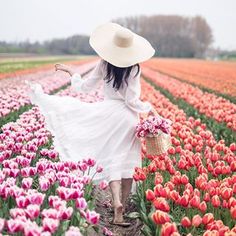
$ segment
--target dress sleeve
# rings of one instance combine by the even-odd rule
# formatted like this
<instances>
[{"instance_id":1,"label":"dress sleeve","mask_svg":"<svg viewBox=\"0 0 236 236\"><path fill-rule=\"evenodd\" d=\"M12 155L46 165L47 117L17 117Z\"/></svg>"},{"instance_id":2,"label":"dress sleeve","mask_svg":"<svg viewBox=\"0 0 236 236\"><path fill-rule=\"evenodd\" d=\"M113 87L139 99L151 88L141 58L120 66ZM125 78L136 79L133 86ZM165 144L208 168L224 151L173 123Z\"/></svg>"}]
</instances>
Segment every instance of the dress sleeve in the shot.
<instances>
[{"instance_id":1,"label":"dress sleeve","mask_svg":"<svg viewBox=\"0 0 236 236\"><path fill-rule=\"evenodd\" d=\"M125 96L125 102L128 107L135 111L139 113L144 113L148 112L153 108L150 102L143 102L140 100L141 90L140 78L141 72L141 68L139 72L135 77L130 78L130 79L128 82L128 84Z\"/></svg>"},{"instance_id":2,"label":"dress sleeve","mask_svg":"<svg viewBox=\"0 0 236 236\"><path fill-rule=\"evenodd\" d=\"M96 65L92 72L89 73L89 76L85 76L85 77L86 78L82 79L80 74L78 73L73 74L71 77L71 85L74 90L85 93L89 92L93 89L97 87L98 83L102 78L102 72L101 63L101 59Z\"/></svg>"}]
</instances>

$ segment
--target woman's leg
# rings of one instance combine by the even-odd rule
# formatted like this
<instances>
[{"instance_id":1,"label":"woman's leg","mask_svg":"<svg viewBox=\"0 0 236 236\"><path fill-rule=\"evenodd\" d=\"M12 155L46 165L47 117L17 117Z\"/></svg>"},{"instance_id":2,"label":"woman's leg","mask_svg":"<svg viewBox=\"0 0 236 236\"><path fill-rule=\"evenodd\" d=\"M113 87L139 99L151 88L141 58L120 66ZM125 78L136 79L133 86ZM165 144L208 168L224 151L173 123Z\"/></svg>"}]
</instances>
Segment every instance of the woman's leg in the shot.
<instances>
[{"instance_id":1,"label":"woman's leg","mask_svg":"<svg viewBox=\"0 0 236 236\"><path fill-rule=\"evenodd\" d=\"M109 184L111 191L113 200L114 214L114 222L122 222L123 220L123 206L120 200L120 195L119 197L120 191L120 180L112 180L114 181L110 181Z\"/></svg>"},{"instance_id":2,"label":"woman's leg","mask_svg":"<svg viewBox=\"0 0 236 236\"><path fill-rule=\"evenodd\" d=\"M126 201L130 193L132 186L133 178L122 178L121 181L122 194L122 198L121 202L123 206L123 212L125 212Z\"/></svg>"}]
</instances>

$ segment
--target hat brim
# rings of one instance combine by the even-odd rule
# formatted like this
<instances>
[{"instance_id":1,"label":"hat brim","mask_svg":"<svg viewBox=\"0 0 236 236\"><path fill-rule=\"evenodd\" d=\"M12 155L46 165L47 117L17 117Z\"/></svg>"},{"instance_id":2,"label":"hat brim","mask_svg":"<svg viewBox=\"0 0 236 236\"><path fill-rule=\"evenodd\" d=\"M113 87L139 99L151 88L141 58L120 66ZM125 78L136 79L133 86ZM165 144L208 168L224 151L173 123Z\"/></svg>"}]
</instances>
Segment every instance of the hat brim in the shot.
<instances>
[{"instance_id":1,"label":"hat brim","mask_svg":"<svg viewBox=\"0 0 236 236\"><path fill-rule=\"evenodd\" d=\"M118 24L109 22L105 24L98 26L92 33L89 40L89 43L99 56L110 63L118 67L128 67L147 60L151 58L155 54L155 50L148 41L144 38L133 32L133 42L131 46L127 47L120 47L116 45L113 41L113 37L116 31L119 29L125 28Z\"/></svg>"}]
</instances>

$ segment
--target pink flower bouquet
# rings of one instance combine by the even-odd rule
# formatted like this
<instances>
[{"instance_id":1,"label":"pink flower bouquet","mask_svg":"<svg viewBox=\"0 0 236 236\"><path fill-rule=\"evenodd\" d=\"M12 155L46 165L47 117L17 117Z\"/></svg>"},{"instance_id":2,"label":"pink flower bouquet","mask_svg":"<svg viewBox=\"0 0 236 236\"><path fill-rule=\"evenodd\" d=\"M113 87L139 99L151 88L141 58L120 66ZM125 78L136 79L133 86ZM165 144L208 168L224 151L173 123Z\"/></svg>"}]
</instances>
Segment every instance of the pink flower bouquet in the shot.
<instances>
[{"instance_id":1,"label":"pink flower bouquet","mask_svg":"<svg viewBox=\"0 0 236 236\"><path fill-rule=\"evenodd\" d=\"M149 116L149 117L143 120L136 125L136 137L140 138L141 137L152 137L156 136L162 132L166 134L170 134L171 130L172 121L168 119L166 119L160 116Z\"/></svg>"}]
</instances>

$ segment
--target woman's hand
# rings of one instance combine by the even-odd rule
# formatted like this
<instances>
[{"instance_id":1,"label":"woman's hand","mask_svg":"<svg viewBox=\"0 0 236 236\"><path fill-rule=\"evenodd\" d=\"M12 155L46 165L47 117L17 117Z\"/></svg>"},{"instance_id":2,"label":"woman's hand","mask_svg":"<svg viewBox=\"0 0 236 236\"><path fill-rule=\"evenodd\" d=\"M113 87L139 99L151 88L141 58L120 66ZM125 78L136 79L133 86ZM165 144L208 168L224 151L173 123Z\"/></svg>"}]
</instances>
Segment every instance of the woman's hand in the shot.
<instances>
[{"instance_id":1,"label":"woman's hand","mask_svg":"<svg viewBox=\"0 0 236 236\"><path fill-rule=\"evenodd\" d=\"M55 69L56 71L60 70L58 71L63 71L68 73L72 76L74 72L72 70L69 66L64 64L56 63L55 65Z\"/></svg>"},{"instance_id":2,"label":"woman's hand","mask_svg":"<svg viewBox=\"0 0 236 236\"><path fill-rule=\"evenodd\" d=\"M153 109L148 112L148 116L155 116L156 115L156 111Z\"/></svg>"}]
</instances>

